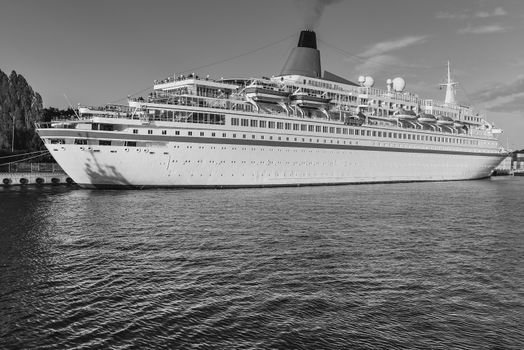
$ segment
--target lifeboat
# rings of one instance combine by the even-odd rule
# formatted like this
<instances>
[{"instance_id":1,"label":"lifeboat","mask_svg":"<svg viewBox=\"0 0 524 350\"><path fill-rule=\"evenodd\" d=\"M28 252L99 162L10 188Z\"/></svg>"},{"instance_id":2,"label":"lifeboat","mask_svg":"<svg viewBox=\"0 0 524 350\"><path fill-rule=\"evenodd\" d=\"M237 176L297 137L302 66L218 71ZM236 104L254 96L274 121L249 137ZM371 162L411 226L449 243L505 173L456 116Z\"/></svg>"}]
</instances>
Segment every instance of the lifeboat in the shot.
<instances>
[{"instance_id":1,"label":"lifeboat","mask_svg":"<svg viewBox=\"0 0 524 350\"><path fill-rule=\"evenodd\" d=\"M401 108L400 108L394 112L394 116L400 120L413 121L417 119L417 115L412 110L408 110Z\"/></svg>"},{"instance_id":2,"label":"lifeboat","mask_svg":"<svg viewBox=\"0 0 524 350\"><path fill-rule=\"evenodd\" d=\"M331 99L309 94L304 92L298 92L290 95L290 100L295 103L300 107L307 107L312 108L325 107L325 105L329 103Z\"/></svg>"},{"instance_id":3,"label":"lifeboat","mask_svg":"<svg viewBox=\"0 0 524 350\"><path fill-rule=\"evenodd\" d=\"M245 88L246 96L257 102L265 102L276 103L281 102L288 98L291 92L279 88L265 85L257 84L253 84Z\"/></svg>"},{"instance_id":4,"label":"lifeboat","mask_svg":"<svg viewBox=\"0 0 524 350\"><path fill-rule=\"evenodd\" d=\"M437 119L437 124L440 125L450 126L454 124L454 120L452 118L445 116L438 116Z\"/></svg>"},{"instance_id":5,"label":"lifeboat","mask_svg":"<svg viewBox=\"0 0 524 350\"><path fill-rule=\"evenodd\" d=\"M453 126L457 128L461 128L464 127L464 123L461 122L457 120L455 120L454 119Z\"/></svg>"},{"instance_id":6,"label":"lifeboat","mask_svg":"<svg viewBox=\"0 0 524 350\"><path fill-rule=\"evenodd\" d=\"M346 125L355 125L359 126L363 124L365 122L366 118L366 117L363 113L359 112L359 113L355 115L351 115L345 118L345 121L344 121Z\"/></svg>"},{"instance_id":7,"label":"lifeboat","mask_svg":"<svg viewBox=\"0 0 524 350\"><path fill-rule=\"evenodd\" d=\"M437 122L437 118L434 115L430 114L422 113L418 116L417 120L422 123L433 123Z\"/></svg>"}]
</instances>

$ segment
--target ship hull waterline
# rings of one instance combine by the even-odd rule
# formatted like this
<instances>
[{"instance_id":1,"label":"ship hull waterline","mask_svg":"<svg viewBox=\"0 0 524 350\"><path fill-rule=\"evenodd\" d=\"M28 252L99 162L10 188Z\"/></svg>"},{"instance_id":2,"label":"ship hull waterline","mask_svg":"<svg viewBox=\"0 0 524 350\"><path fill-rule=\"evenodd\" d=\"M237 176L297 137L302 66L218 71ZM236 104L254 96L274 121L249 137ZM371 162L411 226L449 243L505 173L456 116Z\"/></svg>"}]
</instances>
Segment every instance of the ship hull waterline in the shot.
<instances>
[{"instance_id":1,"label":"ship hull waterline","mask_svg":"<svg viewBox=\"0 0 524 350\"><path fill-rule=\"evenodd\" d=\"M79 186L85 188L144 188L167 187L190 188L226 188L328 185L434 181L469 180L487 178L505 156L501 154L479 154L463 152L438 152L430 150L420 150L394 149L386 147L337 147L333 145L319 145L315 148L305 147L231 144L184 143L170 143L167 147L155 148L116 147L65 145L46 144L56 161Z\"/></svg>"}]
</instances>

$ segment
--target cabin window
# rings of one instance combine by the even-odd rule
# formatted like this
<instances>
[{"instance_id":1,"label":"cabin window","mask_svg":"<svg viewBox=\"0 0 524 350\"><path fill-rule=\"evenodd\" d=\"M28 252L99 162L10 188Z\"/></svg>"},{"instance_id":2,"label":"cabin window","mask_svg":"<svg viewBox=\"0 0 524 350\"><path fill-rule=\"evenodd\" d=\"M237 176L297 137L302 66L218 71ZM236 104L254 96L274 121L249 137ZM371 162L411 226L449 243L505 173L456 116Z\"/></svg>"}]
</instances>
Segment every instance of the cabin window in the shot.
<instances>
[{"instance_id":1,"label":"cabin window","mask_svg":"<svg viewBox=\"0 0 524 350\"><path fill-rule=\"evenodd\" d=\"M65 144L65 139L50 139L50 143L53 144Z\"/></svg>"},{"instance_id":2,"label":"cabin window","mask_svg":"<svg viewBox=\"0 0 524 350\"><path fill-rule=\"evenodd\" d=\"M222 136L223 137L225 138L227 135L226 133L223 133Z\"/></svg>"},{"instance_id":3,"label":"cabin window","mask_svg":"<svg viewBox=\"0 0 524 350\"><path fill-rule=\"evenodd\" d=\"M175 135L180 135L180 131L178 130L176 130L175 133Z\"/></svg>"},{"instance_id":4,"label":"cabin window","mask_svg":"<svg viewBox=\"0 0 524 350\"><path fill-rule=\"evenodd\" d=\"M136 147L136 145L137 145L135 141L125 141L124 144L124 146L129 147Z\"/></svg>"},{"instance_id":5,"label":"cabin window","mask_svg":"<svg viewBox=\"0 0 524 350\"><path fill-rule=\"evenodd\" d=\"M299 129L299 124L293 124L293 130L298 131Z\"/></svg>"},{"instance_id":6,"label":"cabin window","mask_svg":"<svg viewBox=\"0 0 524 350\"><path fill-rule=\"evenodd\" d=\"M321 128L323 128L321 126L316 126L316 130L314 131L319 132L323 131L322 130Z\"/></svg>"},{"instance_id":7,"label":"cabin window","mask_svg":"<svg viewBox=\"0 0 524 350\"><path fill-rule=\"evenodd\" d=\"M347 128L343 128L345 129L341 129L343 130L343 134L346 134L347 136L348 132L348 129Z\"/></svg>"},{"instance_id":8,"label":"cabin window","mask_svg":"<svg viewBox=\"0 0 524 350\"><path fill-rule=\"evenodd\" d=\"M236 126L240 125L239 124L239 118L231 118L231 125Z\"/></svg>"},{"instance_id":9,"label":"cabin window","mask_svg":"<svg viewBox=\"0 0 524 350\"><path fill-rule=\"evenodd\" d=\"M264 121L261 120L259 124L259 125L261 128L265 128L267 124L267 123L268 122Z\"/></svg>"},{"instance_id":10,"label":"cabin window","mask_svg":"<svg viewBox=\"0 0 524 350\"><path fill-rule=\"evenodd\" d=\"M258 121L256 120L251 120L250 124L251 122L251 127L257 127Z\"/></svg>"},{"instance_id":11,"label":"cabin window","mask_svg":"<svg viewBox=\"0 0 524 350\"><path fill-rule=\"evenodd\" d=\"M188 136L192 136L192 131L188 131Z\"/></svg>"},{"instance_id":12,"label":"cabin window","mask_svg":"<svg viewBox=\"0 0 524 350\"><path fill-rule=\"evenodd\" d=\"M153 130L148 130L148 134L150 135L153 134Z\"/></svg>"},{"instance_id":13,"label":"cabin window","mask_svg":"<svg viewBox=\"0 0 524 350\"><path fill-rule=\"evenodd\" d=\"M371 136L371 131L369 130L366 131L366 136Z\"/></svg>"},{"instance_id":14,"label":"cabin window","mask_svg":"<svg viewBox=\"0 0 524 350\"><path fill-rule=\"evenodd\" d=\"M236 134L233 134L232 137L235 138L236 138Z\"/></svg>"},{"instance_id":15,"label":"cabin window","mask_svg":"<svg viewBox=\"0 0 524 350\"><path fill-rule=\"evenodd\" d=\"M307 131L307 125L305 124L301 124L301 131Z\"/></svg>"},{"instance_id":16,"label":"cabin window","mask_svg":"<svg viewBox=\"0 0 524 350\"><path fill-rule=\"evenodd\" d=\"M99 145L102 146L109 146L111 145L111 141L109 140L99 140Z\"/></svg>"},{"instance_id":17,"label":"cabin window","mask_svg":"<svg viewBox=\"0 0 524 350\"><path fill-rule=\"evenodd\" d=\"M241 126L247 126L245 127L249 126L249 120L247 119L242 119L241 122Z\"/></svg>"},{"instance_id":18,"label":"cabin window","mask_svg":"<svg viewBox=\"0 0 524 350\"><path fill-rule=\"evenodd\" d=\"M323 126L322 129L323 132L326 133L328 132L328 127L327 126Z\"/></svg>"},{"instance_id":19,"label":"cabin window","mask_svg":"<svg viewBox=\"0 0 524 350\"><path fill-rule=\"evenodd\" d=\"M283 122L277 122L277 129L283 129Z\"/></svg>"},{"instance_id":20,"label":"cabin window","mask_svg":"<svg viewBox=\"0 0 524 350\"><path fill-rule=\"evenodd\" d=\"M341 128L336 128L336 132L337 134L341 134Z\"/></svg>"},{"instance_id":21,"label":"cabin window","mask_svg":"<svg viewBox=\"0 0 524 350\"><path fill-rule=\"evenodd\" d=\"M330 133L334 133L335 132L335 128L333 127L329 127L329 131Z\"/></svg>"},{"instance_id":22,"label":"cabin window","mask_svg":"<svg viewBox=\"0 0 524 350\"><path fill-rule=\"evenodd\" d=\"M285 123L285 129L287 130L291 130L291 125L293 124L289 123Z\"/></svg>"},{"instance_id":23,"label":"cabin window","mask_svg":"<svg viewBox=\"0 0 524 350\"><path fill-rule=\"evenodd\" d=\"M211 134L212 137L215 137L216 135L215 131L214 133L213 131Z\"/></svg>"},{"instance_id":24,"label":"cabin window","mask_svg":"<svg viewBox=\"0 0 524 350\"><path fill-rule=\"evenodd\" d=\"M99 126L99 130L106 131L112 131L114 130L114 126L111 124L100 124Z\"/></svg>"},{"instance_id":25,"label":"cabin window","mask_svg":"<svg viewBox=\"0 0 524 350\"><path fill-rule=\"evenodd\" d=\"M81 145L87 145L87 139L75 139L74 142L74 144Z\"/></svg>"},{"instance_id":26,"label":"cabin window","mask_svg":"<svg viewBox=\"0 0 524 350\"><path fill-rule=\"evenodd\" d=\"M268 126L270 128L275 128L275 122L273 121L269 121Z\"/></svg>"},{"instance_id":27,"label":"cabin window","mask_svg":"<svg viewBox=\"0 0 524 350\"><path fill-rule=\"evenodd\" d=\"M138 134L138 129L133 129L133 134Z\"/></svg>"},{"instance_id":28,"label":"cabin window","mask_svg":"<svg viewBox=\"0 0 524 350\"><path fill-rule=\"evenodd\" d=\"M314 130L314 126L312 125L308 125L308 130L309 132L313 132Z\"/></svg>"},{"instance_id":29,"label":"cabin window","mask_svg":"<svg viewBox=\"0 0 524 350\"><path fill-rule=\"evenodd\" d=\"M204 136L204 132L200 132L200 136Z\"/></svg>"},{"instance_id":30,"label":"cabin window","mask_svg":"<svg viewBox=\"0 0 524 350\"><path fill-rule=\"evenodd\" d=\"M167 131L166 130L162 130L162 135L167 135Z\"/></svg>"}]
</instances>

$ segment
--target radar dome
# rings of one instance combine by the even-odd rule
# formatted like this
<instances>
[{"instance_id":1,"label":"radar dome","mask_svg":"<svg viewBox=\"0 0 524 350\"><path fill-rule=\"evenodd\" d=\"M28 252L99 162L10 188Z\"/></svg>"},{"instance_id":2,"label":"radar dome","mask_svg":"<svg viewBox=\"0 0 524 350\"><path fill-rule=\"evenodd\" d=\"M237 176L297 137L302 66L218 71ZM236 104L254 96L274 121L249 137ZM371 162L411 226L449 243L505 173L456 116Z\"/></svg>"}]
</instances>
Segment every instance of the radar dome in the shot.
<instances>
[{"instance_id":1,"label":"radar dome","mask_svg":"<svg viewBox=\"0 0 524 350\"><path fill-rule=\"evenodd\" d=\"M370 76L366 76L363 84L366 87L372 87L374 84L374 79Z\"/></svg>"},{"instance_id":2,"label":"radar dome","mask_svg":"<svg viewBox=\"0 0 524 350\"><path fill-rule=\"evenodd\" d=\"M366 79L364 76L360 76L358 77L358 81L360 84L364 84L364 83Z\"/></svg>"},{"instance_id":3,"label":"radar dome","mask_svg":"<svg viewBox=\"0 0 524 350\"><path fill-rule=\"evenodd\" d=\"M406 84L404 79L400 77L397 77L392 80L393 85L393 89L397 92L402 92L404 89Z\"/></svg>"},{"instance_id":4,"label":"radar dome","mask_svg":"<svg viewBox=\"0 0 524 350\"><path fill-rule=\"evenodd\" d=\"M392 84L392 79L387 79L386 82L386 84L389 84L387 85Z\"/></svg>"}]
</instances>

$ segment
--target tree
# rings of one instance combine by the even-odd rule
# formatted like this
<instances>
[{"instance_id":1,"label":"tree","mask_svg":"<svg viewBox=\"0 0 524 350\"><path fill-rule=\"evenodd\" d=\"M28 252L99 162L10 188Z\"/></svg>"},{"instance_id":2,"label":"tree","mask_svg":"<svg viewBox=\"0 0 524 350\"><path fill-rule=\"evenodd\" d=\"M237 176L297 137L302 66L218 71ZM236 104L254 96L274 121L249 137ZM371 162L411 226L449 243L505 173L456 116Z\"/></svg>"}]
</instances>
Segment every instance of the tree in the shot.
<instances>
[{"instance_id":1,"label":"tree","mask_svg":"<svg viewBox=\"0 0 524 350\"><path fill-rule=\"evenodd\" d=\"M41 148L42 144L35 131L35 123L42 120L42 115L43 105L41 96L33 90L24 77L13 70L9 77L0 70L0 149L10 149L13 141L12 131L14 126L14 148L18 150L33 151Z\"/></svg>"}]
</instances>

